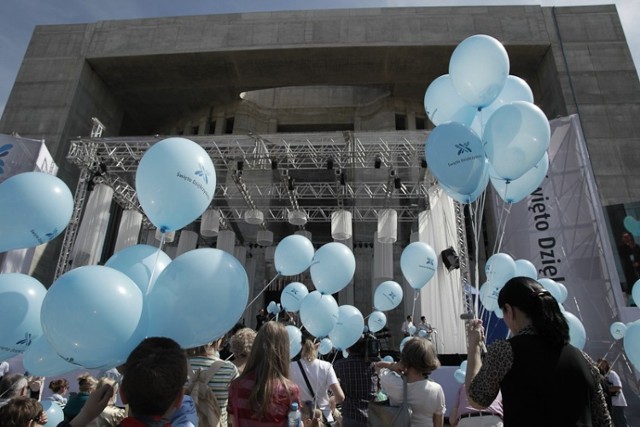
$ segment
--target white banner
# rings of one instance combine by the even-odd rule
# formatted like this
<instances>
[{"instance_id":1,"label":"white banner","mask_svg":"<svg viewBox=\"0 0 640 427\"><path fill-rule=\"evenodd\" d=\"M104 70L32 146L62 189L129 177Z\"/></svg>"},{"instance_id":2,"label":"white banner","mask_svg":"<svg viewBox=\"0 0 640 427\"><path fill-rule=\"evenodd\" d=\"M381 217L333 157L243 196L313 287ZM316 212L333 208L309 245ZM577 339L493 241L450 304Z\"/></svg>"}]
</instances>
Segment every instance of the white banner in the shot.
<instances>
[{"instance_id":1,"label":"white banner","mask_svg":"<svg viewBox=\"0 0 640 427\"><path fill-rule=\"evenodd\" d=\"M551 143L548 151L550 164L547 176L540 187L524 200L513 205L506 221L502 246L497 252L509 253L514 259L527 259L536 266L539 278L547 277L564 284L570 293L563 306L581 320L587 332L587 342L584 350L595 358L605 354L611 342L609 327L618 315L618 308L622 300L606 227L578 117L574 115L551 121ZM492 191L490 196L496 225L508 206Z\"/></svg>"}]
</instances>

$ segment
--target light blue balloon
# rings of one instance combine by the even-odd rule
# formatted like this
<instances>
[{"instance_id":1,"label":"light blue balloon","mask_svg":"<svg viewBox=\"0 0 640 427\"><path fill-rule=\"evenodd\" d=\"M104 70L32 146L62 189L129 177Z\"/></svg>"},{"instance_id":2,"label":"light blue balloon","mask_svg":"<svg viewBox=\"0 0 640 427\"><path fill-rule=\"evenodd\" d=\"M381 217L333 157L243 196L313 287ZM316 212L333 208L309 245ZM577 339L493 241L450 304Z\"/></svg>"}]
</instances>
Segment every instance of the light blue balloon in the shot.
<instances>
[{"instance_id":1,"label":"light blue balloon","mask_svg":"<svg viewBox=\"0 0 640 427\"><path fill-rule=\"evenodd\" d=\"M392 356L388 355L386 356L384 356L382 360L386 362L394 363L392 362L394 362L394 358Z\"/></svg>"},{"instance_id":2,"label":"light blue balloon","mask_svg":"<svg viewBox=\"0 0 640 427\"><path fill-rule=\"evenodd\" d=\"M50 344L46 337L43 335L34 340L27 350L23 354L23 364L25 368L31 375L42 376L58 376L78 369L78 366L67 362L57 354Z\"/></svg>"},{"instance_id":3,"label":"light blue balloon","mask_svg":"<svg viewBox=\"0 0 640 427\"><path fill-rule=\"evenodd\" d=\"M314 336L320 338L326 337L336 325L339 315L339 308L337 303L331 295L323 294L318 291L312 291L302 301L299 312L301 321L305 328Z\"/></svg>"},{"instance_id":4,"label":"light blue balloon","mask_svg":"<svg viewBox=\"0 0 640 427\"><path fill-rule=\"evenodd\" d=\"M497 109L506 104L517 101L522 101L532 103L534 102L533 93L527 82L517 76L509 75L502 90L495 100L489 105L481 109L475 117L482 121L483 128L491 116Z\"/></svg>"},{"instance_id":5,"label":"light blue balloon","mask_svg":"<svg viewBox=\"0 0 640 427\"><path fill-rule=\"evenodd\" d=\"M568 311L564 311L563 314L569 326L570 344L581 350L583 349L586 343L586 331L581 321L574 315Z\"/></svg>"},{"instance_id":6,"label":"light blue balloon","mask_svg":"<svg viewBox=\"0 0 640 427\"><path fill-rule=\"evenodd\" d=\"M15 249L35 247L51 240L58 236L68 226L73 210L73 197L70 190L64 182L55 176L38 172L28 172L19 174L9 178L0 184L0 253Z\"/></svg>"},{"instance_id":7,"label":"light blue balloon","mask_svg":"<svg viewBox=\"0 0 640 427\"><path fill-rule=\"evenodd\" d=\"M27 275L18 273L0 274L0 360L8 359L25 351L35 339L42 335L41 318L41 309L47 290L39 281Z\"/></svg>"},{"instance_id":8,"label":"light blue balloon","mask_svg":"<svg viewBox=\"0 0 640 427\"><path fill-rule=\"evenodd\" d=\"M386 281L379 284L376 289L374 295L374 309L381 311L388 311L394 309L401 303L403 296L403 291L401 286L396 281Z\"/></svg>"},{"instance_id":9,"label":"light blue balloon","mask_svg":"<svg viewBox=\"0 0 640 427\"><path fill-rule=\"evenodd\" d=\"M406 336L401 342L399 346L399 351L402 352L404 347L409 340L414 339L414 337L410 336Z\"/></svg>"},{"instance_id":10,"label":"light blue balloon","mask_svg":"<svg viewBox=\"0 0 640 427\"><path fill-rule=\"evenodd\" d=\"M614 339L618 340L623 339L627 330L627 326L622 322L615 322L611 324L610 329L611 334Z\"/></svg>"},{"instance_id":11,"label":"light blue balloon","mask_svg":"<svg viewBox=\"0 0 640 427\"><path fill-rule=\"evenodd\" d=\"M454 373L454 377L456 381L460 384L464 384L465 382L466 371L460 370L462 369L457 369Z\"/></svg>"},{"instance_id":12,"label":"light blue balloon","mask_svg":"<svg viewBox=\"0 0 640 427\"><path fill-rule=\"evenodd\" d=\"M474 35L463 40L455 49L450 59L449 66L449 73L454 86L459 95L469 104L475 107L483 107L489 105L495 100L502 90L509 74L509 58L505 48L499 41L487 35Z\"/></svg>"},{"instance_id":13,"label":"light blue balloon","mask_svg":"<svg viewBox=\"0 0 640 427\"><path fill-rule=\"evenodd\" d=\"M280 305L275 302L276 301L272 301L268 304L267 308L267 312L270 314L275 314L273 315L280 313L281 309Z\"/></svg>"},{"instance_id":14,"label":"light blue balloon","mask_svg":"<svg viewBox=\"0 0 640 427\"><path fill-rule=\"evenodd\" d=\"M412 325L408 327L407 330L408 334L413 336L414 335L416 331L416 327L413 325Z\"/></svg>"},{"instance_id":15,"label":"light blue balloon","mask_svg":"<svg viewBox=\"0 0 640 427\"><path fill-rule=\"evenodd\" d=\"M468 362L465 360L461 362L459 369L465 372L466 372L466 370Z\"/></svg>"},{"instance_id":16,"label":"light blue balloon","mask_svg":"<svg viewBox=\"0 0 640 427\"><path fill-rule=\"evenodd\" d=\"M485 172L485 158L481 140L472 130L461 124L454 122L448 122L437 126L430 134L425 145L425 156L430 169L438 180L457 193L470 196L477 188Z\"/></svg>"},{"instance_id":17,"label":"light blue balloon","mask_svg":"<svg viewBox=\"0 0 640 427\"><path fill-rule=\"evenodd\" d=\"M469 104L459 96L448 74L436 78L428 87L424 99L424 105L426 113L432 123L436 126L446 122L452 121L460 123L467 126L470 126L476 114L477 109Z\"/></svg>"},{"instance_id":18,"label":"light blue balloon","mask_svg":"<svg viewBox=\"0 0 640 427\"><path fill-rule=\"evenodd\" d=\"M516 203L522 200L538 189L544 180L548 171L549 163L548 153L544 153L543 157L535 166L524 173L523 175L516 179L508 181L495 176L491 176L491 181L494 188L500 197L506 202L511 204Z\"/></svg>"},{"instance_id":19,"label":"light blue balloon","mask_svg":"<svg viewBox=\"0 0 640 427\"><path fill-rule=\"evenodd\" d=\"M216 183L216 175L214 166L209 155L201 146L186 138L173 137L159 141L147 150L140 161L136 174L135 183L138 200L149 220L159 229L163 232L177 230L194 221L207 209L213 199Z\"/></svg>"},{"instance_id":20,"label":"light blue balloon","mask_svg":"<svg viewBox=\"0 0 640 427\"><path fill-rule=\"evenodd\" d=\"M545 114L535 105L527 102L517 101L502 106L495 111L489 119L484 130L483 139L485 153L497 176L506 180L514 180L520 177L532 168L541 160L549 145L550 139L550 126Z\"/></svg>"},{"instance_id":21,"label":"light blue balloon","mask_svg":"<svg viewBox=\"0 0 640 427\"><path fill-rule=\"evenodd\" d=\"M302 301L309 293L307 287L303 284L299 282L292 282L285 287L282 292L280 297L282 305L286 311L291 312L298 312Z\"/></svg>"},{"instance_id":22,"label":"light blue balloon","mask_svg":"<svg viewBox=\"0 0 640 427\"><path fill-rule=\"evenodd\" d=\"M627 324L627 329L624 336L623 346L627 357L634 366L636 370L640 370L640 319L635 321Z\"/></svg>"},{"instance_id":23,"label":"light blue balloon","mask_svg":"<svg viewBox=\"0 0 640 427\"><path fill-rule=\"evenodd\" d=\"M494 311L499 309L498 299L500 291L504 284L499 285L492 282L486 282L482 286L480 290L480 295L481 301L483 305L487 311Z\"/></svg>"},{"instance_id":24,"label":"light blue balloon","mask_svg":"<svg viewBox=\"0 0 640 427\"><path fill-rule=\"evenodd\" d=\"M297 275L308 269L314 257L315 250L311 241L304 236L294 234L286 237L279 242L274 253L274 266L278 274L285 276Z\"/></svg>"},{"instance_id":25,"label":"light blue balloon","mask_svg":"<svg viewBox=\"0 0 640 427\"><path fill-rule=\"evenodd\" d=\"M336 349L340 350L347 349L357 342L363 334L364 326L364 319L362 314L356 307L349 305L341 305L338 310L338 318L336 324L329 334L329 337Z\"/></svg>"},{"instance_id":26,"label":"light blue balloon","mask_svg":"<svg viewBox=\"0 0 640 427\"><path fill-rule=\"evenodd\" d=\"M475 202L485 191L490 178L489 171L489 165L485 158L485 165L483 173L479 182L478 180L477 187L469 194L460 194L451 189L441 182L439 184L445 193L454 200L460 203L465 204L469 204Z\"/></svg>"},{"instance_id":27,"label":"light blue balloon","mask_svg":"<svg viewBox=\"0 0 640 427\"><path fill-rule=\"evenodd\" d=\"M632 289L632 295L633 301L640 302L640 279L633 284Z\"/></svg>"},{"instance_id":28,"label":"light blue balloon","mask_svg":"<svg viewBox=\"0 0 640 427\"><path fill-rule=\"evenodd\" d=\"M422 329L420 329L417 335L423 338L427 338L428 334L428 332L426 330Z\"/></svg>"},{"instance_id":29,"label":"light blue balloon","mask_svg":"<svg viewBox=\"0 0 640 427\"><path fill-rule=\"evenodd\" d=\"M519 259L515 261L516 271L514 276L521 277L528 277L532 279L537 280L537 270L535 266L529 260L523 259Z\"/></svg>"},{"instance_id":30,"label":"light blue balloon","mask_svg":"<svg viewBox=\"0 0 640 427\"><path fill-rule=\"evenodd\" d=\"M292 325L286 325L285 327L289 337L289 355L291 360L298 355L302 349L302 334L300 330L296 327Z\"/></svg>"},{"instance_id":31,"label":"light blue balloon","mask_svg":"<svg viewBox=\"0 0 640 427\"><path fill-rule=\"evenodd\" d=\"M354 276L356 263L355 258L351 250L344 244L337 242L331 242L322 246L316 251L311 265L310 272L311 278L317 290L328 295L338 292L347 286Z\"/></svg>"},{"instance_id":32,"label":"light blue balloon","mask_svg":"<svg viewBox=\"0 0 640 427\"><path fill-rule=\"evenodd\" d=\"M132 280L123 273L109 267L92 265L76 268L59 277L49 289L42 304L41 318L42 328L54 351L68 362L88 368L100 368L116 366L124 362L135 346L144 338L143 305L143 296L140 290Z\"/></svg>"},{"instance_id":33,"label":"light blue balloon","mask_svg":"<svg viewBox=\"0 0 640 427\"><path fill-rule=\"evenodd\" d=\"M333 344L331 340L328 338L323 338L320 342L319 348L318 350L320 354L325 355L331 352L333 348Z\"/></svg>"},{"instance_id":34,"label":"light blue balloon","mask_svg":"<svg viewBox=\"0 0 640 427\"><path fill-rule=\"evenodd\" d=\"M161 272L166 268L171 261L171 258L159 248L153 246L141 244L126 247L117 252L110 257L104 265L126 274L137 285L145 296L151 290Z\"/></svg>"},{"instance_id":35,"label":"light blue balloon","mask_svg":"<svg viewBox=\"0 0 640 427\"><path fill-rule=\"evenodd\" d=\"M147 297L147 303L149 311L149 325L148 336L164 336L174 339L184 348L196 347L210 342L222 336L234 326L241 317L247 304L249 293L249 284L247 275L241 263L233 255L218 249L202 248L189 251L175 258L159 276L153 289Z\"/></svg>"},{"instance_id":36,"label":"light blue balloon","mask_svg":"<svg viewBox=\"0 0 640 427\"><path fill-rule=\"evenodd\" d=\"M565 302L568 296L568 291L565 285L561 283L557 282L556 283L556 284L559 290L559 296L556 298L559 304L561 304Z\"/></svg>"},{"instance_id":37,"label":"light blue balloon","mask_svg":"<svg viewBox=\"0 0 640 427\"><path fill-rule=\"evenodd\" d=\"M367 320L367 324L369 329L373 334L383 329L387 322L386 316L383 312L379 311L375 311L370 314Z\"/></svg>"},{"instance_id":38,"label":"light blue balloon","mask_svg":"<svg viewBox=\"0 0 640 427\"><path fill-rule=\"evenodd\" d=\"M485 264L485 272L487 280L498 285L501 287L511 278L515 277L516 271L516 263L510 255L503 253L496 253L489 258Z\"/></svg>"},{"instance_id":39,"label":"light blue balloon","mask_svg":"<svg viewBox=\"0 0 640 427\"><path fill-rule=\"evenodd\" d=\"M47 422L44 427L56 427L60 423L64 421L64 415L62 407L56 402L52 400L43 400L40 402L43 408L43 409L47 416Z\"/></svg>"},{"instance_id":40,"label":"light blue balloon","mask_svg":"<svg viewBox=\"0 0 640 427\"><path fill-rule=\"evenodd\" d=\"M562 293L557 283L553 280L549 278L541 278L537 280L548 292L559 302Z\"/></svg>"},{"instance_id":41,"label":"light blue balloon","mask_svg":"<svg viewBox=\"0 0 640 427\"><path fill-rule=\"evenodd\" d=\"M625 229L635 236L639 236L640 234L640 221L637 221L634 217L630 216L626 216L623 221L623 222Z\"/></svg>"},{"instance_id":42,"label":"light blue balloon","mask_svg":"<svg viewBox=\"0 0 640 427\"><path fill-rule=\"evenodd\" d=\"M412 242L403 251L400 259L401 269L404 277L413 289L418 290L425 286L431 279L435 273L437 268L437 257L432 247L424 242Z\"/></svg>"}]
</instances>

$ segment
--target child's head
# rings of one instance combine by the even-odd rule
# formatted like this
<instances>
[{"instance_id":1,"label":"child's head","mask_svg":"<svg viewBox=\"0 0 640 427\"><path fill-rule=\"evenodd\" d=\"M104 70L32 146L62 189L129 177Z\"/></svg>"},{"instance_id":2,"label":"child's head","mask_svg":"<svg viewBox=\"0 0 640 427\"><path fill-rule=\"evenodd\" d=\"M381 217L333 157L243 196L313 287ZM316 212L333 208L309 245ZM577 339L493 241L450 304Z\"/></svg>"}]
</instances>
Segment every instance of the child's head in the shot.
<instances>
[{"instance_id":1,"label":"child's head","mask_svg":"<svg viewBox=\"0 0 640 427\"><path fill-rule=\"evenodd\" d=\"M146 338L132 351L127 360L124 369L124 375L121 387L122 402L128 403L132 414L136 416L162 416L173 407L179 407L181 402L187 377L187 361L185 352L178 343L169 338L160 337Z\"/></svg>"},{"instance_id":2,"label":"child's head","mask_svg":"<svg viewBox=\"0 0 640 427\"><path fill-rule=\"evenodd\" d=\"M43 407L37 400L24 396L19 396L8 401L8 403L0 408L0 425L7 427L19 427L44 425L43 414Z\"/></svg>"},{"instance_id":3,"label":"child's head","mask_svg":"<svg viewBox=\"0 0 640 427\"><path fill-rule=\"evenodd\" d=\"M69 389L69 384L68 380L64 378L59 378L61 379L57 379L50 381L49 385L49 389L58 394L62 394L67 390Z\"/></svg>"}]
</instances>

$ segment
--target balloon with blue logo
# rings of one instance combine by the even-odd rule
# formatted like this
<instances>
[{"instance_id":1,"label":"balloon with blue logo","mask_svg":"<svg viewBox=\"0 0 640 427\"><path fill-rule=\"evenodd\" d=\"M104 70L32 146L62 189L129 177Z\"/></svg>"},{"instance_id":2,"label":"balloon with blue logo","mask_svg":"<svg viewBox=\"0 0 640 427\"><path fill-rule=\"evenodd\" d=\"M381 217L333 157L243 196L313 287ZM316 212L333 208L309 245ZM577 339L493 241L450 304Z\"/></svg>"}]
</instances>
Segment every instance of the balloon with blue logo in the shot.
<instances>
[{"instance_id":1,"label":"balloon with blue logo","mask_svg":"<svg viewBox=\"0 0 640 427\"><path fill-rule=\"evenodd\" d=\"M494 311L499 308L498 299L500 291L504 285L504 284L499 285L492 282L485 282L482 286L480 290L480 296L482 304L487 311Z\"/></svg>"},{"instance_id":2,"label":"balloon with blue logo","mask_svg":"<svg viewBox=\"0 0 640 427\"><path fill-rule=\"evenodd\" d=\"M354 276L356 264L354 255L350 248L343 244L338 242L331 242L322 246L315 252L310 269L311 278L317 290L324 294L332 294L338 292L347 286Z\"/></svg>"},{"instance_id":3,"label":"balloon with blue logo","mask_svg":"<svg viewBox=\"0 0 640 427\"><path fill-rule=\"evenodd\" d=\"M424 101L425 112L431 121L436 126L446 122L453 121L470 126L474 119L477 109L469 104L459 96L448 74L436 78L429 86L425 94Z\"/></svg>"},{"instance_id":4,"label":"balloon with blue logo","mask_svg":"<svg viewBox=\"0 0 640 427\"><path fill-rule=\"evenodd\" d=\"M610 332L613 338L617 340L624 338L627 328L626 324L622 322L613 322L610 327Z\"/></svg>"},{"instance_id":5,"label":"balloon with blue logo","mask_svg":"<svg viewBox=\"0 0 640 427\"><path fill-rule=\"evenodd\" d=\"M379 332L381 330L385 327L387 320L386 316L383 312L379 311L373 311L367 319L367 323L369 330L373 333Z\"/></svg>"},{"instance_id":6,"label":"balloon with blue logo","mask_svg":"<svg viewBox=\"0 0 640 427\"><path fill-rule=\"evenodd\" d=\"M309 293L307 287L303 284L299 282L291 282L282 290L280 298L282 306L286 311L291 312L298 312L302 301Z\"/></svg>"},{"instance_id":7,"label":"balloon with blue logo","mask_svg":"<svg viewBox=\"0 0 640 427\"><path fill-rule=\"evenodd\" d=\"M308 269L314 257L315 250L311 241L304 236L294 234L286 237L279 242L274 253L274 266L279 275L287 276L296 275L301 273Z\"/></svg>"},{"instance_id":8,"label":"balloon with blue logo","mask_svg":"<svg viewBox=\"0 0 640 427\"><path fill-rule=\"evenodd\" d=\"M0 237L0 253L15 249L35 247L50 241L62 233L69 223L73 210L73 195L65 183L55 176L39 172L26 172L11 177L0 184Z\"/></svg>"},{"instance_id":9,"label":"balloon with blue logo","mask_svg":"<svg viewBox=\"0 0 640 427\"><path fill-rule=\"evenodd\" d=\"M586 343L586 331L581 321L573 314L567 311L563 311L563 314L568 323L569 327L570 344L582 350Z\"/></svg>"},{"instance_id":10,"label":"balloon with blue logo","mask_svg":"<svg viewBox=\"0 0 640 427\"><path fill-rule=\"evenodd\" d=\"M335 326L329 333L329 337L336 349L340 350L347 349L357 342L363 334L364 326L364 318L360 311L355 307L351 305L341 305L338 310L338 318Z\"/></svg>"},{"instance_id":11,"label":"balloon with blue logo","mask_svg":"<svg viewBox=\"0 0 640 427\"><path fill-rule=\"evenodd\" d=\"M88 368L110 368L124 362L129 354L144 337L146 324L143 318L143 295L135 283L123 273L109 267L93 265L76 268L60 276L48 290L42 304L41 322L44 333L55 352L68 362Z\"/></svg>"},{"instance_id":12,"label":"balloon with blue logo","mask_svg":"<svg viewBox=\"0 0 640 427\"><path fill-rule=\"evenodd\" d=\"M472 203L478 199L484 192L490 179L489 169L489 165L485 158L485 163L484 170L482 176L475 189L469 194L460 194L454 191L441 182L438 182L440 186L447 195L454 200L462 204L468 204Z\"/></svg>"},{"instance_id":13,"label":"balloon with blue logo","mask_svg":"<svg viewBox=\"0 0 640 427\"><path fill-rule=\"evenodd\" d=\"M519 77L511 75L508 75L502 90L493 102L479 111L476 118L482 121L483 128L485 126L488 120L495 111L503 105L516 101L522 101L532 103L534 102L533 92L527 83Z\"/></svg>"},{"instance_id":14,"label":"balloon with blue logo","mask_svg":"<svg viewBox=\"0 0 640 427\"><path fill-rule=\"evenodd\" d=\"M24 367L31 375L42 376L58 376L78 369L78 366L70 363L66 361L58 355L47 340L46 336L42 335L34 340L32 344L27 349L23 354L23 363Z\"/></svg>"},{"instance_id":15,"label":"balloon with blue logo","mask_svg":"<svg viewBox=\"0 0 640 427\"><path fill-rule=\"evenodd\" d=\"M318 350L320 354L325 355L331 352L333 348L333 344L331 340L328 338L323 338L320 342Z\"/></svg>"},{"instance_id":16,"label":"balloon with blue logo","mask_svg":"<svg viewBox=\"0 0 640 427\"><path fill-rule=\"evenodd\" d=\"M435 273L437 268L437 257L432 247L424 242L412 242L402 252L400 260L401 269L404 277L413 289L419 290L426 285L431 279Z\"/></svg>"},{"instance_id":17,"label":"balloon with blue logo","mask_svg":"<svg viewBox=\"0 0 640 427\"><path fill-rule=\"evenodd\" d=\"M457 193L464 195L470 195L476 191L485 171L485 155L481 140L471 129L459 123L453 122L447 122L438 126L430 133L425 146L425 155L429 168L438 180Z\"/></svg>"},{"instance_id":18,"label":"balloon with blue logo","mask_svg":"<svg viewBox=\"0 0 640 427\"><path fill-rule=\"evenodd\" d=\"M292 325L287 325L285 326L289 339L289 356L291 360L298 355L302 349L302 334L300 330L296 327Z\"/></svg>"},{"instance_id":19,"label":"balloon with blue logo","mask_svg":"<svg viewBox=\"0 0 640 427\"><path fill-rule=\"evenodd\" d=\"M247 304L249 293L249 283L247 274L243 266L236 257L222 250L209 248L202 248L189 251L175 258L159 276L153 289L147 297L147 303L149 311L149 325L148 336L164 336L174 339L184 348L196 347L210 342L222 336L240 320Z\"/></svg>"},{"instance_id":20,"label":"balloon with blue logo","mask_svg":"<svg viewBox=\"0 0 640 427\"><path fill-rule=\"evenodd\" d=\"M64 421L64 415L62 406L58 402L51 400L43 400L40 402L47 417L47 422L43 427L55 427Z\"/></svg>"},{"instance_id":21,"label":"balloon with blue logo","mask_svg":"<svg viewBox=\"0 0 640 427\"><path fill-rule=\"evenodd\" d=\"M515 274L516 277L528 277L535 280L537 279L537 270L535 266L528 260L524 259L515 260L516 271Z\"/></svg>"},{"instance_id":22,"label":"balloon with blue logo","mask_svg":"<svg viewBox=\"0 0 640 427\"><path fill-rule=\"evenodd\" d=\"M0 360L8 359L23 352L43 333L41 325L41 307L47 291L43 284L34 278L20 273L7 273L0 276Z\"/></svg>"},{"instance_id":23,"label":"balloon with blue logo","mask_svg":"<svg viewBox=\"0 0 640 427\"><path fill-rule=\"evenodd\" d=\"M625 333L624 338L623 344L626 355L629 360L637 370L640 370L640 319L635 321L627 324L627 328Z\"/></svg>"},{"instance_id":24,"label":"balloon with blue logo","mask_svg":"<svg viewBox=\"0 0 640 427\"><path fill-rule=\"evenodd\" d=\"M214 195L216 184L216 172L212 161L208 153L198 144L188 139L179 137L172 137L160 141L151 146L145 153L140 161L136 172L135 183L138 200L144 212L151 222L162 232L178 230L196 220L210 205Z\"/></svg>"},{"instance_id":25,"label":"balloon with blue logo","mask_svg":"<svg viewBox=\"0 0 640 427\"><path fill-rule=\"evenodd\" d=\"M308 294L302 301L299 312L301 321L305 328L314 336L318 338L322 338L328 336L331 331L335 326L338 320L339 312L339 308L337 303L333 296L327 294L323 294L316 290Z\"/></svg>"},{"instance_id":26,"label":"balloon with blue logo","mask_svg":"<svg viewBox=\"0 0 640 427\"><path fill-rule=\"evenodd\" d=\"M487 35L478 34L467 38L458 44L450 58L449 67L449 75L458 94L469 104L475 107L484 107L490 105L498 96L505 85L509 72L509 58L505 48L498 40Z\"/></svg>"},{"instance_id":27,"label":"balloon with blue logo","mask_svg":"<svg viewBox=\"0 0 640 427\"><path fill-rule=\"evenodd\" d=\"M374 295L374 309L381 311L388 311L394 309L401 303L403 296L403 291L401 286L396 281L386 281L379 284L376 289Z\"/></svg>"},{"instance_id":28,"label":"balloon with blue logo","mask_svg":"<svg viewBox=\"0 0 640 427\"><path fill-rule=\"evenodd\" d=\"M110 267L127 275L140 289L144 296L150 291L161 272L170 264L171 258L162 250L153 246L144 244L139 244L126 247L120 250L114 254L106 261L105 266Z\"/></svg>"},{"instance_id":29,"label":"balloon with blue logo","mask_svg":"<svg viewBox=\"0 0 640 427\"><path fill-rule=\"evenodd\" d=\"M484 130L483 139L485 153L497 176L505 180L514 180L519 178L536 165L541 160L549 145L550 139L550 128L548 120L542 110L533 104L521 101L516 101L505 105L495 111L489 119Z\"/></svg>"},{"instance_id":30,"label":"balloon with blue logo","mask_svg":"<svg viewBox=\"0 0 640 427\"><path fill-rule=\"evenodd\" d=\"M545 152L541 160L532 168L527 171L520 177L509 181L495 176L490 177L492 185L502 200L511 204L516 203L524 199L539 188L543 182L547 174L549 166L549 161L548 154Z\"/></svg>"},{"instance_id":31,"label":"balloon with blue logo","mask_svg":"<svg viewBox=\"0 0 640 427\"><path fill-rule=\"evenodd\" d=\"M516 269L516 263L510 255L503 253L496 253L489 258L485 264L485 272L487 280L502 287L509 279L515 277Z\"/></svg>"}]
</instances>

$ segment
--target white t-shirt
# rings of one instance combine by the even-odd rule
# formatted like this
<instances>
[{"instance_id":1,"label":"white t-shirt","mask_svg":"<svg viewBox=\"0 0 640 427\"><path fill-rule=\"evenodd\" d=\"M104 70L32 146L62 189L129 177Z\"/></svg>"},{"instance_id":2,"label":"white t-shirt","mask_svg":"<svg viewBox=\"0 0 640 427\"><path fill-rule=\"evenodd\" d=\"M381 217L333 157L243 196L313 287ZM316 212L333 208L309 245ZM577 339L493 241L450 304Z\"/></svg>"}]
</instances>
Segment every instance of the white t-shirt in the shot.
<instances>
[{"instance_id":1,"label":"white t-shirt","mask_svg":"<svg viewBox=\"0 0 640 427\"><path fill-rule=\"evenodd\" d=\"M3 361L1 362L0 363L0 377L2 377L8 373L9 373L10 367L9 363L7 361Z\"/></svg>"},{"instance_id":2,"label":"white t-shirt","mask_svg":"<svg viewBox=\"0 0 640 427\"><path fill-rule=\"evenodd\" d=\"M412 410L411 423L411 427L433 427L433 414L444 414L446 409L444 392L440 384L430 380L422 380L407 384L407 400ZM381 386L388 396L390 400L391 405L401 405L403 397L403 382L401 377L396 373L388 369L384 368L380 371L379 378Z\"/></svg>"},{"instance_id":3,"label":"white t-shirt","mask_svg":"<svg viewBox=\"0 0 640 427\"><path fill-rule=\"evenodd\" d=\"M316 359L312 362L301 360L309 381L316 395L316 404L322 411L328 421L333 421L329 400L328 391L331 385L339 383L333 367L329 362ZM290 369L290 379L300 388L300 398L302 402L313 400L313 396L310 392L297 362L291 362Z\"/></svg>"},{"instance_id":4,"label":"white t-shirt","mask_svg":"<svg viewBox=\"0 0 640 427\"><path fill-rule=\"evenodd\" d=\"M621 388L619 394L616 396L612 396L612 406L622 406L626 407L627 403L624 394ZM620 378L616 372L611 369L607 375L607 380L614 386L618 387L622 387Z\"/></svg>"}]
</instances>

